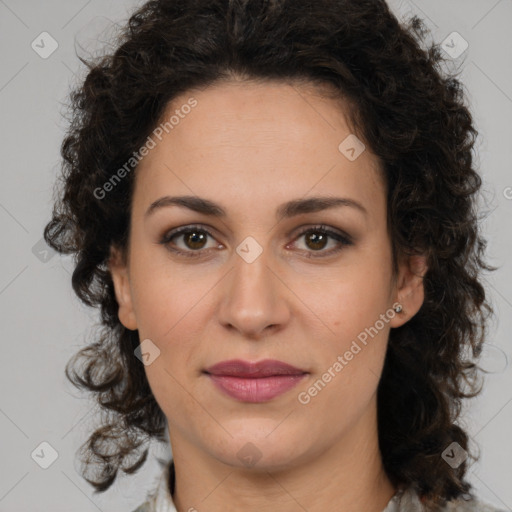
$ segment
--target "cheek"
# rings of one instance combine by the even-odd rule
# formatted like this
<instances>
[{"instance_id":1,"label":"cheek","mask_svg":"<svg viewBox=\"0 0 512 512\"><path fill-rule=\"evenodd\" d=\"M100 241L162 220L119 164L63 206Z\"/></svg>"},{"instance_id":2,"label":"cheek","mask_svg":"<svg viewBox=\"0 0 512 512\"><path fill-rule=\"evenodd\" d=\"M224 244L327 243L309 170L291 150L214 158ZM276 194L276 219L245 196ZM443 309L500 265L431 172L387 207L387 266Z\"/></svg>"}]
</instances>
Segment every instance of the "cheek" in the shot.
<instances>
[{"instance_id":1,"label":"cheek","mask_svg":"<svg viewBox=\"0 0 512 512\"><path fill-rule=\"evenodd\" d=\"M181 385L195 378L197 369L205 363L201 358L204 348L201 342L205 337L208 322L213 314L214 287L219 284L219 276L214 272L209 272L203 269L173 265L165 257L152 255L152 261L149 255L142 255L138 258L134 258L133 289L134 303L140 340L150 339L156 346L160 354L153 364L145 367L149 383L158 402L174 409L183 400L187 401L187 396L183 396ZM142 260L153 264L141 265Z\"/></svg>"},{"instance_id":2,"label":"cheek","mask_svg":"<svg viewBox=\"0 0 512 512\"><path fill-rule=\"evenodd\" d=\"M319 365L314 379L309 383L310 387L302 387L304 400L309 400L306 410L312 415L331 418L335 424L346 427L362 415L375 395L384 362L389 334L389 322L392 317L388 310L387 291L387 279L376 273L365 272L360 274L355 271L348 280L332 285L329 296L320 303L319 317L326 319L331 332L325 329L324 343L318 343Z\"/></svg>"},{"instance_id":3,"label":"cheek","mask_svg":"<svg viewBox=\"0 0 512 512\"><path fill-rule=\"evenodd\" d=\"M326 279L322 288L315 288L315 310L327 325L331 325L332 329L339 339L347 341L356 338L359 333L372 326L380 319L382 314L389 313L391 289L390 283L391 261L381 249L379 258L363 254L359 256L357 262L342 269L338 274Z\"/></svg>"},{"instance_id":4,"label":"cheek","mask_svg":"<svg viewBox=\"0 0 512 512\"><path fill-rule=\"evenodd\" d=\"M213 287L217 278L213 273L201 268L173 263L165 253L165 249L159 247L150 250L142 251L138 254L134 254L132 262L132 293L135 313L139 329L140 336L157 340L160 344L165 345L170 338L176 337L176 333L189 332L193 329L198 316L197 310L208 303L208 294L205 292Z\"/></svg>"}]
</instances>

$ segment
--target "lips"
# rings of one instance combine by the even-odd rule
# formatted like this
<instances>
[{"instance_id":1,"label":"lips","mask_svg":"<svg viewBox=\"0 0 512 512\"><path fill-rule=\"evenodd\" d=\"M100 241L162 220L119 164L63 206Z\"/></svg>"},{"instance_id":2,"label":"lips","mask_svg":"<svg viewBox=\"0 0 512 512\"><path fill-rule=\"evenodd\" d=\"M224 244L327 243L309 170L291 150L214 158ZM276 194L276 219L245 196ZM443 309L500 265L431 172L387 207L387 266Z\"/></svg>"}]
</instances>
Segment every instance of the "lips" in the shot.
<instances>
[{"instance_id":1,"label":"lips","mask_svg":"<svg viewBox=\"0 0 512 512\"><path fill-rule=\"evenodd\" d=\"M306 371L295 367L281 361L269 359L256 362L251 362L238 359L220 362L205 370L206 373L218 376L228 376L244 378L261 378L273 376L285 376L302 375L307 373Z\"/></svg>"},{"instance_id":2,"label":"lips","mask_svg":"<svg viewBox=\"0 0 512 512\"><path fill-rule=\"evenodd\" d=\"M231 398L242 402L257 403L266 402L289 391L308 375L308 372L277 360L265 360L253 363L241 360L232 360L219 363L204 371L217 389Z\"/></svg>"}]
</instances>

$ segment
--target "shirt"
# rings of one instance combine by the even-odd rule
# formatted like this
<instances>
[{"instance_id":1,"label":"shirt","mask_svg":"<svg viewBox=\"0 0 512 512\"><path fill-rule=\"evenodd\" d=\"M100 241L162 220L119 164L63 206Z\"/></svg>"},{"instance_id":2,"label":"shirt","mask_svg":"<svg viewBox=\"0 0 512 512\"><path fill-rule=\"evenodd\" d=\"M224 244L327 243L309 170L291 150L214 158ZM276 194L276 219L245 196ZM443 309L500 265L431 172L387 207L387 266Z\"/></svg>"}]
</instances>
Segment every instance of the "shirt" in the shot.
<instances>
[{"instance_id":1,"label":"shirt","mask_svg":"<svg viewBox=\"0 0 512 512\"><path fill-rule=\"evenodd\" d=\"M164 468L160 477L156 491L141 505L134 512L177 512L170 489L174 490L175 480L174 464L172 460ZM419 498L418 494L411 489L405 490L398 490L390 500L385 508L382 512L424 512L424 509ZM505 510L501 510L476 500L467 501L461 498L446 504L439 512L505 512Z\"/></svg>"}]
</instances>

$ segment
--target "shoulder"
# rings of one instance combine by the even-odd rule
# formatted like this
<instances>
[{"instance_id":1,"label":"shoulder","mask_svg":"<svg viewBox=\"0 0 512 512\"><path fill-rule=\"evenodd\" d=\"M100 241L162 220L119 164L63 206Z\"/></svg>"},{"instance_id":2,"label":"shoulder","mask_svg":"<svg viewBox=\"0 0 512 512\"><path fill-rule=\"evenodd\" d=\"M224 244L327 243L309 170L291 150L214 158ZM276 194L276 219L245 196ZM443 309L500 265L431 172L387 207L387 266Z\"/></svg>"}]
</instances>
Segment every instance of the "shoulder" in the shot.
<instances>
[{"instance_id":1,"label":"shoulder","mask_svg":"<svg viewBox=\"0 0 512 512\"><path fill-rule=\"evenodd\" d=\"M448 502L443 510L447 512L505 512L505 509L500 509L481 501L477 499L470 500L458 499L451 502Z\"/></svg>"},{"instance_id":2,"label":"shoulder","mask_svg":"<svg viewBox=\"0 0 512 512\"><path fill-rule=\"evenodd\" d=\"M132 512L150 512L150 504L149 502L145 502Z\"/></svg>"}]
</instances>

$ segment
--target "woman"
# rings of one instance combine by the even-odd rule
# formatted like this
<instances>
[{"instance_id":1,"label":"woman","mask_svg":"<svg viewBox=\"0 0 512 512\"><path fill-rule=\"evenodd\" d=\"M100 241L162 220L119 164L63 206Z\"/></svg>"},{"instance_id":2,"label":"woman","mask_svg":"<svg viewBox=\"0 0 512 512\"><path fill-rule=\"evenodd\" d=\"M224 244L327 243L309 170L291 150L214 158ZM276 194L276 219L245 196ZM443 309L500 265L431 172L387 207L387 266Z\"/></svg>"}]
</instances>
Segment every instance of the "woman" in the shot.
<instances>
[{"instance_id":1,"label":"woman","mask_svg":"<svg viewBox=\"0 0 512 512\"><path fill-rule=\"evenodd\" d=\"M148 440L169 437L173 458L163 469L160 486L137 511L316 510L357 511L494 510L476 500L465 477L470 459L468 434L456 424L462 399L478 394L476 359L484 341L485 323L491 311L480 278L485 247L473 206L482 181L471 163L476 132L458 81L439 70L439 48L421 49L423 25L416 17L402 27L382 0L154 0L146 3L132 16L113 54L92 65L83 85L73 94L73 121L62 147L65 185L44 234L48 243L60 252L78 255L72 285L85 304L101 307L104 328L97 342L79 352L66 372L71 381L94 393L109 417L85 444L84 476L99 492L110 488L119 470L132 474L146 462Z\"/></svg>"}]
</instances>

